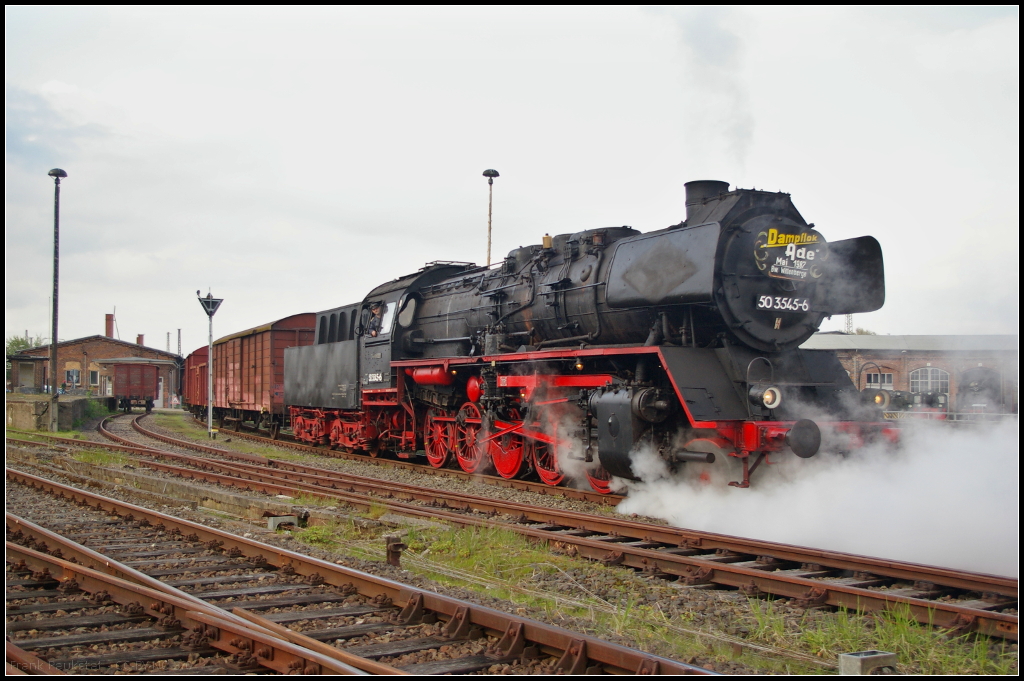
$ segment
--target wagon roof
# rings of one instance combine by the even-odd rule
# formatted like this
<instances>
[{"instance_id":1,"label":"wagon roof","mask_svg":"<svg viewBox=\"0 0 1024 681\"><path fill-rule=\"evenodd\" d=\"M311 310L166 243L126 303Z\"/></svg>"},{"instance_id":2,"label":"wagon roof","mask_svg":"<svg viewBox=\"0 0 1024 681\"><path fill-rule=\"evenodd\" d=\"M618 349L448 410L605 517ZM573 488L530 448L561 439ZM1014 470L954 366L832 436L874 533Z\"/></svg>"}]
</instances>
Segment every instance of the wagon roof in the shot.
<instances>
[{"instance_id":1,"label":"wagon roof","mask_svg":"<svg viewBox=\"0 0 1024 681\"><path fill-rule=\"evenodd\" d=\"M287 321L305 316L311 317L311 324L314 323L316 313L309 312L296 314L263 324L259 326L225 336L214 341L214 346L234 339L267 331L281 329L281 325ZM314 331L313 325L307 328L288 328L282 330L305 330Z\"/></svg>"}]
</instances>

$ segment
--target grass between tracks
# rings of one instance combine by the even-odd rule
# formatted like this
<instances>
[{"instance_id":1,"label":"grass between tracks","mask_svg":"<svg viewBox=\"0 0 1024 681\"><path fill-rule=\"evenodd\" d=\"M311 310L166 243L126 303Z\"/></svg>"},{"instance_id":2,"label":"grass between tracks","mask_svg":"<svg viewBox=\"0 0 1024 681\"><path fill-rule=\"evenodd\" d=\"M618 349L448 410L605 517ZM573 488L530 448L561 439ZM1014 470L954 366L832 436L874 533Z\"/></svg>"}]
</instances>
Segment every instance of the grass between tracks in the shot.
<instances>
[{"instance_id":1,"label":"grass between tracks","mask_svg":"<svg viewBox=\"0 0 1024 681\"><path fill-rule=\"evenodd\" d=\"M130 461L129 457L122 453L96 450L84 450L86 451L76 452L71 455L71 458L82 463L99 466L122 466Z\"/></svg>"},{"instance_id":2,"label":"grass between tracks","mask_svg":"<svg viewBox=\"0 0 1024 681\"><path fill-rule=\"evenodd\" d=\"M290 455L281 453L278 448L259 445L243 438L234 438L232 431L223 430L217 433L217 438L212 440L208 437L205 430L201 430L188 421L192 420L188 413L155 413L150 417L155 425L167 431L174 433L178 438L216 447L230 439L232 451L264 456L270 458L288 460Z\"/></svg>"},{"instance_id":3,"label":"grass between tracks","mask_svg":"<svg viewBox=\"0 0 1024 681\"><path fill-rule=\"evenodd\" d=\"M765 673L821 673L833 670L839 653L875 649L896 652L900 660L899 673L932 674L1017 673L1016 646L979 636L949 637L941 630L917 624L906 612L896 611L865 615L851 612L793 611L777 602L754 599L716 602L710 594L703 600L691 600L679 589L621 568L610 568L556 553L507 529L402 527L400 531L408 548L402 558L402 568L445 585L466 588L494 598L512 601L525 616L542 610L553 623L568 617L587 622L593 636L619 636L650 652L719 667L736 664ZM393 528L361 527L354 523L336 523L304 529L296 534L300 541L339 554L367 560L384 560L384 535L395 533ZM721 614L723 606L729 612L722 618L706 617L712 609Z\"/></svg>"},{"instance_id":4,"label":"grass between tracks","mask_svg":"<svg viewBox=\"0 0 1024 681\"><path fill-rule=\"evenodd\" d=\"M787 616L775 602L752 600L749 605L757 623L750 637L771 644L797 647L822 657L835 658L837 652L876 650L898 653L901 673L928 674L1017 674L1017 645L984 636L967 635L951 637L940 629L918 624L906 607L879 613L859 613L841 609L810 624L797 617Z\"/></svg>"},{"instance_id":5,"label":"grass between tracks","mask_svg":"<svg viewBox=\"0 0 1024 681\"><path fill-rule=\"evenodd\" d=\"M877 649L899 654L899 673L930 674L1015 674L1018 668L1016 646L979 636L949 637L940 630L917 624L907 612L895 611L865 615L842 610L833 613L789 608L782 600L687 598L686 591L622 568L611 568L553 552L548 546L532 542L507 529L454 528L439 524L431 527L405 526L398 529L408 547L402 558L402 568L450 587L459 587L514 603L521 615L543 615L554 624L569 618L588 623L589 633L599 637L623 637L633 645L652 652L724 670L771 673L823 673L835 669L838 653ZM294 533L301 542L344 556L376 561L384 561L384 535L396 533L394 527L364 526L352 521L309 527ZM154 414L155 423L185 439L207 443L206 433L176 414ZM306 460L306 455L285 453L235 438L231 448L282 460ZM299 494L296 504L314 507L334 506L337 501ZM376 521L387 512L385 506L376 504L359 515ZM219 438L222 443L233 434L223 430Z\"/></svg>"}]
</instances>

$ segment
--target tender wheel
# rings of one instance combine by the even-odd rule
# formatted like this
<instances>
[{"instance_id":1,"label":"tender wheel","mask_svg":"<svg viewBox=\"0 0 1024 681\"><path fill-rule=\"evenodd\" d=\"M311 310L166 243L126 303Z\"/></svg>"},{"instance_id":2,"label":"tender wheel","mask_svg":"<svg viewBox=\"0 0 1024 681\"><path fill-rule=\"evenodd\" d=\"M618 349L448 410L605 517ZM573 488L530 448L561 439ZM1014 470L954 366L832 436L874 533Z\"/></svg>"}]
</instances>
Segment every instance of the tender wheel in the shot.
<instances>
[{"instance_id":1,"label":"tender wheel","mask_svg":"<svg viewBox=\"0 0 1024 681\"><path fill-rule=\"evenodd\" d=\"M482 421L479 409L472 402L468 402L460 409L455 422L455 452L456 458L461 468L468 473L484 472L489 466L490 462L485 446L479 442L479 437Z\"/></svg>"},{"instance_id":2,"label":"tender wheel","mask_svg":"<svg viewBox=\"0 0 1024 681\"><path fill-rule=\"evenodd\" d=\"M565 477L558 464L554 445L533 440L528 443L527 448L531 463L537 472L539 478L545 483L553 486L561 484Z\"/></svg>"},{"instance_id":3,"label":"tender wheel","mask_svg":"<svg viewBox=\"0 0 1024 681\"><path fill-rule=\"evenodd\" d=\"M501 477L510 479L518 476L523 471L525 459L525 445L524 438L516 432L503 434L488 441L488 452L496 471ZM520 416L517 410L510 410L508 421L516 422L520 421ZM495 427L496 433L501 431Z\"/></svg>"},{"instance_id":4,"label":"tender wheel","mask_svg":"<svg viewBox=\"0 0 1024 681\"><path fill-rule=\"evenodd\" d=\"M431 407L427 413L424 423L423 440L426 457L430 465L435 468L442 468L449 463L454 446L453 440L454 430L454 423L450 421L440 421L436 418L447 416L446 412Z\"/></svg>"},{"instance_id":5,"label":"tender wheel","mask_svg":"<svg viewBox=\"0 0 1024 681\"><path fill-rule=\"evenodd\" d=\"M610 494L612 491L610 487L611 475L605 470L603 466L598 465L595 469L588 469L586 472L587 479L593 490L602 494Z\"/></svg>"}]
</instances>

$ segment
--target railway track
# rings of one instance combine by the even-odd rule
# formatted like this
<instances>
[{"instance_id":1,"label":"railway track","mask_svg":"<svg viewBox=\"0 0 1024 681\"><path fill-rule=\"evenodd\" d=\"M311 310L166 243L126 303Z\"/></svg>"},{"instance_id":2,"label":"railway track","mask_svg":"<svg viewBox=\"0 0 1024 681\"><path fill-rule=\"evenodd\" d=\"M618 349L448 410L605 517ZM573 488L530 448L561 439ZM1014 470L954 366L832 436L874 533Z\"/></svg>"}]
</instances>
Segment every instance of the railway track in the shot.
<instances>
[{"instance_id":1,"label":"railway track","mask_svg":"<svg viewBox=\"0 0 1024 681\"><path fill-rule=\"evenodd\" d=\"M422 474L444 476L546 495L557 495L604 505L615 506L624 498L622 495L601 493L590 490L550 485L521 479L508 479L493 475L471 474L456 468L434 468L427 464L414 463L410 461L355 453L339 449L332 449L307 445L294 441L289 435L280 435L275 438L260 434L236 421L236 429L219 431L232 436L270 444L317 455L365 462L372 462L379 465L417 471Z\"/></svg>"},{"instance_id":2,"label":"railway track","mask_svg":"<svg viewBox=\"0 0 1024 681\"><path fill-rule=\"evenodd\" d=\"M494 673L710 673L702 669L367 574L7 468L7 615L9 664L107 672L228 673L312 673L437 674L488 671Z\"/></svg>"},{"instance_id":3,"label":"railway track","mask_svg":"<svg viewBox=\"0 0 1024 681\"><path fill-rule=\"evenodd\" d=\"M457 525L495 526L500 525L590 559L620 565L671 578L691 586L711 585L739 589L750 596L765 595L790 598L806 607L839 606L855 610L880 610L895 607L906 608L916 619L962 632L971 631L1017 640L1017 579L800 547L633 521L625 518L580 513L394 483L178 441L154 432L158 438L218 455L222 461L159 452L155 449L141 451L176 460L176 464L148 461L144 465L163 472L271 494L323 496L364 510L381 503L394 513L448 521ZM152 433L138 423L142 417L133 420L133 428L147 436Z\"/></svg>"}]
</instances>

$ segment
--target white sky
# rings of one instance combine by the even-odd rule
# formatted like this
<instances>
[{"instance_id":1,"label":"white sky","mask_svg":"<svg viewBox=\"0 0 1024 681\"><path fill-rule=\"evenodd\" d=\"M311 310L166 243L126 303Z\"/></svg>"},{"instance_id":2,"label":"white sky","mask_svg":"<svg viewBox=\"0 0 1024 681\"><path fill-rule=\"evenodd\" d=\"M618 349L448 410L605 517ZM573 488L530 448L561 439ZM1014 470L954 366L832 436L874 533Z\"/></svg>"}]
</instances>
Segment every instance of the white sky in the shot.
<instances>
[{"instance_id":1,"label":"white sky","mask_svg":"<svg viewBox=\"0 0 1024 681\"><path fill-rule=\"evenodd\" d=\"M673 8L277 9L9 8L5 8L6 196L6 334L48 335L52 266L52 181L45 173L57 165L70 174L62 184L60 338L103 333L103 314L117 310L119 337L164 349L167 333L182 328L184 353L206 343L206 318L195 298L197 288L226 299L213 324L217 337L298 312L319 310L361 299L370 288L436 260L485 261L487 190L482 170L496 167L494 257L552 234L618 224L654 231L685 216L683 182L703 178L791 193L800 212L831 241L869 234L881 241L886 260L887 303L880 312L855 316L855 323L882 333L1016 333L1018 324L1019 20L1018 8L677 9ZM822 328L842 328L837 317Z\"/></svg>"}]
</instances>

